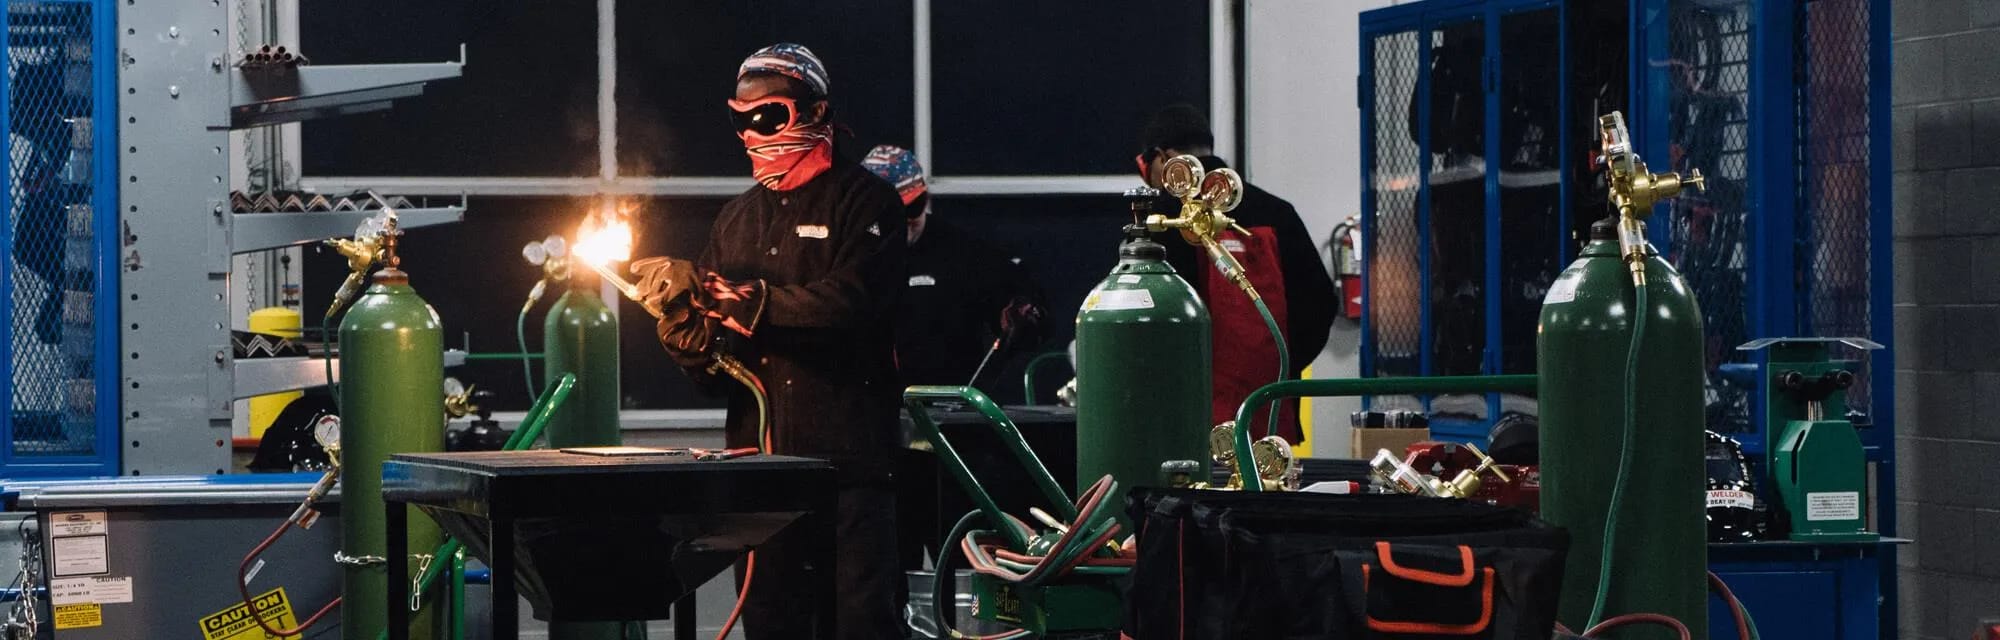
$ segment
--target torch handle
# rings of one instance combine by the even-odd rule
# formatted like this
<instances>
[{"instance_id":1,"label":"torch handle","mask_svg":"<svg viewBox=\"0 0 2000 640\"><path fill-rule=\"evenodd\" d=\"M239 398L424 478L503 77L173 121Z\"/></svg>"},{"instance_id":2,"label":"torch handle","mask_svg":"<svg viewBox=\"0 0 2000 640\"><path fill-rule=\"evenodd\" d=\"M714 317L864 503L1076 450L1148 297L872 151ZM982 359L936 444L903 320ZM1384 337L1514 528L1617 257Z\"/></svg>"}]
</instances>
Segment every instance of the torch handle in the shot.
<instances>
[{"instance_id":1,"label":"torch handle","mask_svg":"<svg viewBox=\"0 0 2000 640\"><path fill-rule=\"evenodd\" d=\"M653 304L647 303L640 294L635 285L625 280L614 271L603 265L588 261L582 261L607 281L613 284L627 298L637 303L655 318L664 318L664 311Z\"/></svg>"}]
</instances>

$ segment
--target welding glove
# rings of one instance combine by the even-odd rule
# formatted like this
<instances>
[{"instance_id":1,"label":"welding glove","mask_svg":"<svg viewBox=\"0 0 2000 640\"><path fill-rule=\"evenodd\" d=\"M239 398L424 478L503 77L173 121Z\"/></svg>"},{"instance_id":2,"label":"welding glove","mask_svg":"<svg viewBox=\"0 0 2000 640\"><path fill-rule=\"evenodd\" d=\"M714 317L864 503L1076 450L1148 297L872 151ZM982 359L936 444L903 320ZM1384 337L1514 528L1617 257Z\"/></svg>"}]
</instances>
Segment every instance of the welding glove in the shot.
<instances>
[{"instance_id":1,"label":"welding glove","mask_svg":"<svg viewBox=\"0 0 2000 640\"><path fill-rule=\"evenodd\" d=\"M1043 310L1028 299L1021 297L1015 297L1001 310L999 322L1001 344L1003 349L1029 345L1039 341L1039 325L1044 316Z\"/></svg>"},{"instance_id":2,"label":"welding glove","mask_svg":"<svg viewBox=\"0 0 2000 640\"><path fill-rule=\"evenodd\" d=\"M639 303L655 316L661 316L670 304L689 295L697 283L696 270L691 262L662 256L645 258L631 262L627 269L636 277L635 287Z\"/></svg>"},{"instance_id":3,"label":"welding glove","mask_svg":"<svg viewBox=\"0 0 2000 640\"><path fill-rule=\"evenodd\" d=\"M695 306L706 312L711 317L720 321L722 326L747 337L753 335L763 313L766 300L766 283L762 280L732 281L710 270L703 277L699 288L694 295Z\"/></svg>"},{"instance_id":4,"label":"welding glove","mask_svg":"<svg viewBox=\"0 0 2000 640\"><path fill-rule=\"evenodd\" d=\"M707 366L714 342L715 329L719 322L691 305L688 299L684 297L667 303L656 326L657 335L662 345L676 363L685 369L700 370Z\"/></svg>"}]
</instances>

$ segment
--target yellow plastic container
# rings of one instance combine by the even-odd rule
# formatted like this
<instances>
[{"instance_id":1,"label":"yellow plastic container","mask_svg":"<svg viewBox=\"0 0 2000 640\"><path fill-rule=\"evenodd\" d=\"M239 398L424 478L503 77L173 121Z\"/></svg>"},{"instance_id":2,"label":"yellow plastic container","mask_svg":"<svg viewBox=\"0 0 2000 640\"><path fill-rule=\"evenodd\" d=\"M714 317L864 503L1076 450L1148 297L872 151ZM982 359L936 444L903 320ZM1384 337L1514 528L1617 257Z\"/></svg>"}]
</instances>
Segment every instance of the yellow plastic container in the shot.
<instances>
[{"instance_id":1,"label":"yellow plastic container","mask_svg":"<svg viewBox=\"0 0 2000 640\"><path fill-rule=\"evenodd\" d=\"M288 338L299 338L302 334L302 314L298 309L286 307L268 307L252 312L248 317L248 328L251 332L275 335ZM289 403L303 395L302 391L291 391L249 398L249 431L252 438L260 438L275 420L278 415Z\"/></svg>"}]
</instances>

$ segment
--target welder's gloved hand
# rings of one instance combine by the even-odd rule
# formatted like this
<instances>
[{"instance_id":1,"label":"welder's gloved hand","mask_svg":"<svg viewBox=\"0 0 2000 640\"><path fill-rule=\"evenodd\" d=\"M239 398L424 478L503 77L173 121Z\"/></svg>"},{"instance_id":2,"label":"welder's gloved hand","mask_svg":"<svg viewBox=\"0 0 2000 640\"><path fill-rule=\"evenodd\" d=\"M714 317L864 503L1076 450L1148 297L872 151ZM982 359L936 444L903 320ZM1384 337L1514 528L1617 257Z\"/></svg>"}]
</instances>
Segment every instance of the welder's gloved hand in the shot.
<instances>
[{"instance_id":1,"label":"welder's gloved hand","mask_svg":"<svg viewBox=\"0 0 2000 640\"><path fill-rule=\"evenodd\" d=\"M714 334L719 322L689 303L686 297L668 303L656 325L656 331L661 344L678 365L690 370L700 370L707 366L714 343Z\"/></svg>"},{"instance_id":2,"label":"welder's gloved hand","mask_svg":"<svg viewBox=\"0 0 2000 640\"><path fill-rule=\"evenodd\" d=\"M645 258L631 262L627 269L636 277L635 288L638 294L638 300L651 314L661 315L670 303L691 293L698 282L694 265L688 261L661 256Z\"/></svg>"},{"instance_id":3,"label":"welder's gloved hand","mask_svg":"<svg viewBox=\"0 0 2000 640\"><path fill-rule=\"evenodd\" d=\"M766 285L763 280L731 281L710 270L703 276L700 287L694 295L695 305L713 318L720 321L722 326L745 336L752 336L761 318L766 300Z\"/></svg>"},{"instance_id":4,"label":"welder's gloved hand","mask_svg":"<svg viewBox=\"0 0 2000 640\"><path fill-rule=\"evenodd\" d=\"M999 320L1001 345L1003 349L1031 345L1039 342L1040 333L1039 328L1044 316L1043 310L1027 298L1015 297L1001 311Z\"/></svg>"}]
</instances>

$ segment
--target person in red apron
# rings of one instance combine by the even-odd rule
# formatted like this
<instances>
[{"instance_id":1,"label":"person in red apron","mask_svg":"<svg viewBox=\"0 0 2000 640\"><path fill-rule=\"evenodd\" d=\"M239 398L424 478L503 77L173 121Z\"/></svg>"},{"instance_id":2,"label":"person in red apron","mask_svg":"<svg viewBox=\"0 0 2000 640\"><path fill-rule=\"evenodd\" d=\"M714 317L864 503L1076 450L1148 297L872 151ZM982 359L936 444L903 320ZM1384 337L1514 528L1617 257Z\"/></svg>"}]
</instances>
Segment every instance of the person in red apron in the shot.
<instances>
[{"instance_id":1,"label":"person in red apron","mask_svg":"<svg viewBox=\"0 0 2000 640\"><path fill-rule=\"evenodd\" d=\"M1290 202L1246 182L1242 202L1229 215L1251 233L1247 236L1228 229L1219 234L1219 243L1240 262L1284 333L1291 369L1284 374L1293 379L1323 350L1341 301L1311 234ZM1279 378L1277 344L1246 294L1216 272L1201 250L1175 238L1161 242L1168 247L1168 261L1197 291L1209 310L1213 325L1212 356L1213 387L1212 420L1217 423L1232 419L1248 393ZM1193 106L1183 104L1166 107L1155 114L1141 132L1137 168L1149 186L1158 187L1161 164L1178 155L1195 155L1208 171L1229 166L1213 152L1214 136L1205 115ZM1274 404L1281 410L1278 435L1295 444L1303 441L1295 398ZM1268 409L1255 414L1251 427L1255 438L1267 435Z\"/></svg>"}]
</instances>

